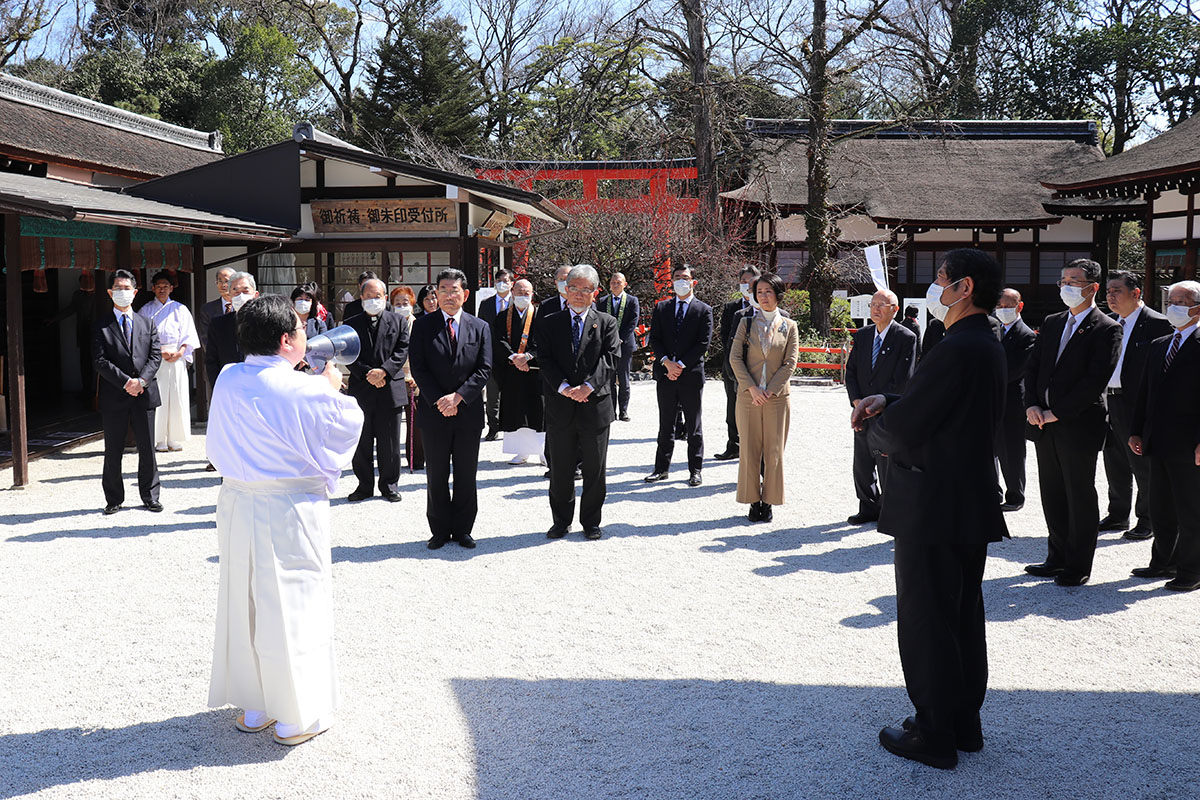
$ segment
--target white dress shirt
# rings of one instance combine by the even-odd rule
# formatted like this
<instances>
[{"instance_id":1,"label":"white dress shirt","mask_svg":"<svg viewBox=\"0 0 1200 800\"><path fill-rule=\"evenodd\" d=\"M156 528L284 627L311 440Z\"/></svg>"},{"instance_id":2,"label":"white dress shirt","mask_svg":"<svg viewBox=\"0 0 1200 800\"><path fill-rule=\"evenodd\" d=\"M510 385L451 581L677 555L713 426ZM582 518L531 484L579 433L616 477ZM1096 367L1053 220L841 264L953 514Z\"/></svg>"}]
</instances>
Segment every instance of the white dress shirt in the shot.
<instances>
[{"instance_id":1,"label":"white dress shirt","mask_svg":"<svg viewBox=\"0 0 1200 800\"><path fill-rule=\"evenodd\" d=\"M1122 388L1121 381L1121 375L1123 363L1131 332L1140 316L1143 305L1139 304L1128 316L1123 318L1122 335L1118 359L1114 371L1107 384L1107 388Z\"/></svg>"}]
</instances>

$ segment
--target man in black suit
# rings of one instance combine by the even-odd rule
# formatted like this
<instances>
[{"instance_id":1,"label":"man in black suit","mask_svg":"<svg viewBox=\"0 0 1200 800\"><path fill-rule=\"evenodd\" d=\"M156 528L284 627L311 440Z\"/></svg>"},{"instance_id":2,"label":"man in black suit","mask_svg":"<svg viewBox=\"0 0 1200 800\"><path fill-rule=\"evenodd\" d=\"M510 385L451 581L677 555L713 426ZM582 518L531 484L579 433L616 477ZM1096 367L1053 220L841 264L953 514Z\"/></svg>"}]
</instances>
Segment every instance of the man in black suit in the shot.
<instances>
[{"instance_id":1,"label":"man in black suit","mask_svg":"<svg viewBox=\"0 0 1200 800\"><path fill-rule=\"evenodd\" d=\"M610 279L610 294L601 297L597 303L598 308L616 319L618 324L618 333L621 343L614 380L614 397L617 403L617 414L620 421L630 422L628 411L630 396L631 369L633 354L637 350L636 331L640 317L640 307L638 298L631 293L626 293L627 281L624 274L620 272L614 272Z\"/></svg>"},{"instance_id":2,"label":"man in black suit","mask_svg":"<svg viewBox=\"0 0 1200 800\"><path fill-rule=\"evenodd\" d=\"M428 549L438 549L451 540L466 548L476 547L471 533L478 509L476 478L480 440L485 418L483 392L492 368L493 353L490 328L482 320L462 310L469 293L465 274L457 269L443 269L436 278L439 311L424 315L413 322L409 345L411 373L419 389L416 422L422 433L426 462L427 490L427 515L431 532ZM451 496L450 481L452 467L454 491Z\"/></svg>"},{"instance_id":3,"label":"man in black suit","mask_svg":"<svg viewBox=\"0 0 1200 800\"><path fill-rule=\"evenodd\" d=\"M690 267L685 264L675 268L672 273L673 288L677 297L656 303L651 320L650 346L657 358L652 371L656 381L659 421L656 456L653 472L645 478L646 483L666 480L674 447L677 408L683 412L688 458L689 486L698 486L702 483L701 472L703 464L702 395L705 379L705 358L712 335L713 323L712 308L695 297L694 288L697 282Z\"/></svg>"},{"instance_id":4,"label":"man in black suit","mask_svg":"<svg viewBox=\"0 0 1200 800\"><path fill-rule=\"evenodd\" d=\"M494 274L494 285L496 294L480 303L477 316L493 328L496 318L506 311L512 300L512 275L506 268L500 268ZM485 408L487 423L486 441L494 441L499 438L500 426L499 412L501 387L498 380L499 370L494 368L488 381L485 394Z\"/></svg>"},{"instance_id":5,"label":"man in black suit","mask_svg":"<svg viewBox=\"0 0 1200 800\"><path fill-rule=\"evenodd\" d=\"M535 315L535 326L543 319L552 314L557 313L567 308L566 296L567 284L567 277L573 267L569 265L564 265L557 268L555 278L557 294L553 297L546 299L539 304Z\"/></svg>"},{"instance_id":6,"label":"man in black suit","mask_svg":"<svg viewBox=\"0 0 1200 800\"><path fill-rule=\"evenodd\" d=\"M362 301L361 299L363 287L366 282L370 280L379 280L378 275L372 271L368 270L361 273L357 279L357 285L359 294L358 298L352 300L344 307L342 320L346 320L363 313Z\"/></svg>"},{"instance_id":7,"label":"man in black suit","mask_svg":"<svg viewBox=\"0 0 1200 800\"><path fill-rule=\"evenodd\" d=\"M1105 390L1109 426L1103 452L1103 458L1108 485L1108 511L1099 523L1099 531L1125 531L1124 538L1144 541L1152 536L1153 526L1150 505L1150 467L1148 462L1129 448L1130 422L1137 391L1140 386L1151 341L1172 333L1172 327L1164 316L1143 304L1140 277L1126 271L1115 271L1108 274L1107 303L1122 331L1119 358ZM1129 526L1131 509L1136 511L1136 525ZM1133 493L1135 478L1137 487L1136 504Z\"/></svg>"},{"instance_id":8,"label":"man in black suit","mask_svg":"<svg viewBox=\"0 0 1200 800\"><path fill-rule=\"evenodd\" d=\"M731 460L739 457L740 441L736 423L736 402L738 390L737 380L730 365L729 357L732 344L739 323L742 317L754 310L750 300L750 287L761 274L760 270L752 265L745 265L738 277L741 295L739 299L724 304L721 315L720 332L722 347L722 376L726 398L727 447L724 451L713 456L718 460Z\"/></svg>"},{"instance_id":9,"label":"man in black suit","mask_svg":"<svg viewBox=\"0 0 1200 800\"><path fill-rule=\"evenodd\" d=\"M1021 316L1023 301L1019 292L1011 287L1002 291L994 314L1002 326L1001 343L1005 353L1007 369L1007 387L1003 420L996 446L997 457L1006 489L1001 507L1006 512L1020 510L1025 502L1026 468L1026 444L1025 431L1027 423L1023 395L1023 381L1037 334L1026 324Z\"/></svg>"},{"instance_id":10,"label":"man in black suit","mask_svg":"<svg viewBox=\"0 0 1200 800\"><path fill-rule=\"evenodd\" d=\"M587 539L596 540L602 537L601 518L606 492L606 462L610 427L614 417L613 374L620 343L616 319L592 307L599 288L599 275L592 266L581 264L567 271L567 309L545 317L535 330L538 359L543 383L544 415L550 470L549 499L553 523L546 536L551 539L561 538L569 531L575 508L575 464L581 464L582 484L579 519Z\"/></svg>"},{"instance_id":11,"label":"man in black suit","mask_svg":"<svg viewBox=\"0 0 1200 800\"><path fill-rule=\"evenodd\" d=\"M255 278L248 273L238 272L232 275L230 281L231 304L232 312L213 318L209 324L207 339L203 340L204 358L210 381L214 386L222 369L228 364L244 362L244 356L239 345L236 330L237 311L248 301L258 296Z\"/></svg>"},{"instance_id":12,"label":"man in black suit","mask_svg":"<svg viewBox=\"0 0 1200 800\"><path fill-rule=\"evenodd\" d=\"M349 366L348 393L356 399L364 413L364 423L352 465L359 486L347 497L352 503L372 496L375 473L374 454L377 447L379 470L378 484L382 498L390 502L399 502L401 497L396 488L400 473L400 413L407 406L408 398L403 369L408 357L408 339L400 315L386 308L388 295L386 284L377 279L369 279L363 285L362 302L364 313L348 319L344 324L355 330L362 344L359 358Z\"/></svg>"},{"instance_id":13,"label":"man in black suit","mask_svg":"<svg viewBox=\"0 0 1200 800\"><path fill-rule=\"evenodd\" d=\"M219 294L218 298L203 304L196 316L197 330L202 344L207 341L207 336L210 324L213 319L231 312L232 293L230 287L230 279L237 272L233 267L227 266L217 270L215 278L216 287Z\"/></svg>"},{"instance_id":14,"label":"man in black suit","mask_svg":"<svg viewBox=\"0 0 1200 800\"><path fill-rule=\"evenodd\" d=\"M1089 580L1097 540L1099 516L1095 477L1097 459L1106 435L1103 394L1119 355L1121 327L1096 307L1094 300L1099 288L1100 264L1088 259L1073 260L1061 271L1060 296L1068 310L1046 317L1031 354L1024 386L1028 434L1036 443L1042 504L1048 531L1048 555L1043 563L1026 566L1025 572L1040 577L1052 577L1061 586L1080 586Z\"/></svg>"},{"instance_id":15,"label":"man in black suit","mask_svg":"<svg viewBox=\"0 0 1200 800\"><path fill-rule=\"evenodd\" d=\"M132 428L138 452L138 488L144 507L153 512L162 512L159 496L160 487L153 437L155 408L160 405L156 374L161 363L162 355L155 325L147 318L134 313L131 306L136 293L135 277L130 271L119 269L113 273L108 292L113 302L113 313L104 315L93 324L91 348L96 371L99 377L98 402L104 434L104 459L102 483L106 504L103 514L110 515L119 511L125 496L121 466L127 431Z\"/></svg>"},{"instance_id":16,"label":"man in black suit","mask_svg":"<svg viewBox=\"0 0 1200 800\"><path fill-rule=\"evenodd\" d=\"M917 319L919 312L918 308L914 306L906 306L899 324L914 334L918 339L917 359L919 361L921 354L920 343L921 333L921 329Z\"/></svg>"},{"instance_id":17,"label":"man in black suit","mask_svg":"<svg viewBox=\"0 0 1200 800\"><path fill-rule=\"evenodd\" d=\"M884 727L879 736L881 744L894 754L947 770L957 765L957 750L975 752L984 746L980 714L988 682L982 581L988 544L1007 536L996 478L993 450L1001 423L1005 390L1005 356L987 318L1000 295L1000 268L989 255L974 249L950 250L936 276L940 294L931 313L943 317L947 335L921 362L903 394L870 395L857 404L851 418L856 430L864 430L864 419L881 413L868 430L872 447L888 454L891 463L878 530L894 536L898 641L906 688L917 713L898 727Z\"/></svg>"},{"instance_id":18,"label":"man in black suit","mask_svg":"<svg viewBox=\"0 0 1200 800\"><path fill-rule=\"evenodd\" d=\"M846 367L846 385L850 402L855 408L863 398L871 395L903 393L916 365L917 336L894 321L898 308L898 297L888 289L875 292L870 304L871 325L856 331ZM876 456L869 447L865 430L855 432L852 472L860 509L848 518L849 524L860 525L879 520L881 492L886 483L888 461L882 456Z\"/></svg>"},{"instance_id":19,"label":"man in black suit","mask_svg":"<svg viewBox=\"0 0 1200 800\"><path fill-rule=\"evenodd\" d=\"M1163 588L1176 591L1200 590L1200 402L1200 344L1196 335L1200 312L1200 283L1184 280L1169 287L1166 311L1174 332L1155 340L1149 349L1131 421L1131 435L1128 445L1132 451L1150 462L1149 490L1154 539L1149 566L1131 570L1136 578L1171 578Z\"/></svg>"}]
</instances>

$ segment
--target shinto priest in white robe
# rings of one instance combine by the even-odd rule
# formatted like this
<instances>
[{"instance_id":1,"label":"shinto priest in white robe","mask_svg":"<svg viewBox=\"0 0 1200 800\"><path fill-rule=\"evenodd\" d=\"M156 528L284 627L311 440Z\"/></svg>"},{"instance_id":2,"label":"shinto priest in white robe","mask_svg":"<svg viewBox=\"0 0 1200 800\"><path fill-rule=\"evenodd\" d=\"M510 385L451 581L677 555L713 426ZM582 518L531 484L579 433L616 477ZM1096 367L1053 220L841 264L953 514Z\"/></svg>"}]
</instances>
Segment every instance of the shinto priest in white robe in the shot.
<instances>
[{"instance_id":1,"label":"shinto priest in white robe","mask_svg":"<svg viewBox=\"0 0 1200 800\"><path fill-rule=\"evenodd\" d=\"M155 415L154 444L160 449L168 448L180 449L190 435L190 397L187 365L193 361L193 351L201 346L191 313L181 303L169 299L165 306L155 298L137 312L152 321L157 327L160 345L164 350L182 350L183 358L169 362L164 358L156 375L161 398L161 406Z\"/></svg>"},{"instance_id":2,"label":"shinto priest in white robe","mask_svg":"<svg viewBox=\"0 0 1200 800\"><path fill-rule=\"evenodd\" d=\"M217 626L209 700L211 708L229 704L266 713L269 718L306 728L332 712L338 702L333 638L329 496L357 446L364 418L356 399L335 392L324 377L296 372L284 357L251 355L242 363L227 365L215 383L208 426L207 455L223 478L216 508L220 566Z\"/></svg>"}]
</instances>

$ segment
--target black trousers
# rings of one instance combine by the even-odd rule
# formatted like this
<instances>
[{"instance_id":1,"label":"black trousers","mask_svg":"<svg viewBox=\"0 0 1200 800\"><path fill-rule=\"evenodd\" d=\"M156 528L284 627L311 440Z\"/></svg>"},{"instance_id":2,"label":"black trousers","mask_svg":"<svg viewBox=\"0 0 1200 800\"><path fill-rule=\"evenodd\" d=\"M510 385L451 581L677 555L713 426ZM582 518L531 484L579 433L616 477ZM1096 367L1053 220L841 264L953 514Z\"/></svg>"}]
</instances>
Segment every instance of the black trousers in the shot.
<instances>
[{"instance_id":1,"label":"black trousers","mask_svg":"<svg viewBox=\"0 0 1200 800\"><path fill-rule=\"evenodd\" d=\"M704 374L694 371L686 371L675 382L665 377L656 379L659 416L659 427L657 439L657 448L654 472L665 472L669 469L674 448L674 434L677 408L681 410L684 418L684 432L686 437L689 471L700 471L703 465L703 441L701 415Z\"/></svg>"},{"instance_id":2,"label":"black trousers","mask_svg":"<svg viewBox=\"0 0 1200 800\"><path fill-rule=\"evenodd\" d=\"M732 450L736 451L740 445L740 440L736 422L736 404L738 392L738 384L736 378L729 374L722 374L726 400L727 447L727 451Z\"/></svg>"},{"instance_id":3,"label":"black trousers","mask_svg":"<svg viewBox=\"0 0 1200 800\"><path fill-rule=\"evenodd\" d=\"M579 463L582 474L579 521L585 529L600 527L603 507L606 496L606 464L610 425L597 430L587 430L575 425L553 425L546 428L546 445L549 455L550 476L549 497L553 526L561 528L569 527L574 518L575 500L575 465Z\"/></svg>"},{"instance_id":4,"label":"black trousers","mask_svg":"<svg viewBox=\"0 0 1200 800\"><path fill-rule=\"evenodd\" d=\"M996 451L1005 488L1003 502L1018 505L1025 503L1026 470L1025 466L1027 447L1025 435L1027 420L1023 408L1014 409L1007 407L997 433ZM1018 401L1017 406L1023 405Z\"/></svg>"},{"instance_id":5,"label":"black trousers","mask_svg":"<svg viewBox=\"0 0 1200 800\"><path fill-rule=\"evenodd\" d=\"M104 433L104 458L102 476L102 485L107 505L122 504L125 499L125 489L122 477L122 460L127 431L132 430L138 452L138 488L142 502L158 501L160 493L160 484L153 439L155 409L147 411L130 404L115 410L111 409L102 411L102 425Z\"/></svg>"},{"instance_id":6,"label":"black trousers","mask_svg":"<svg viewBox=\"0 0 1200 800\"><path fill-rule=\"evenodd\" d=\"M867 431L854 432L854 442L852 472L855 491L859 501L859 512L878 517L882 496L882 490L886 481L887 461L886 457L876 457L867 443Z\"/></svg>"},{"instance_id":7,"label":"black trousers","mask_svg":"<svg viewBox=\"0 0 1200 800\"><path fill-rule=\"evenodd\" d=\"M440 425L422 428L427 484L427 517L433 538L454 539L472 532L478 509L476 478L482 426L475 424ZM451 491L451 471L453 471L453 495ZM424 413L439 413L427 409Z\"/></svg>"},{"instance_id":8,"label":"black trousers","mask_svg":"<svg viewBox=\"0 0 1200 800\"><path fill-rule=\"evenodd\" d=\"M1152 517L1150 499L1150 468L1147 457L1134 454L1128 445L1130 434L1130 415L1124 395L1116 397L1109 395L1109 428L1103 451L1103 458L1108 485L1108 516L1118 519L1129 518L1132 509L1136 514L1137 527L1152 528ZM1136 505L1133 494L1135 479L1137 488Z\"/></svg>"},{"instance_id":9,"label":"black trousers","mask_svg":"<svg viewBox=\"0 0 1200 800\"><path fill-rule=\"evenodd\" d=\"M982 545L964 552L948 545L911 542L899 537L895 542L895 567L897 594L898 643L907 691L916 711L916 723L927 742L936 749L954 750L956 739L976 736L980 731L979 712L985 697L988 674L982 582L987 548Z\"/></svg>"},{"instance_id":10,"label":"black trousers","mask_svg":"<svg viewBox=\"0 0 1200 800\"><path fill-rule=\"evenodd\" d=\"M1078 432L1063 428L1063 423L1055 422L1044 427L1036 443L1042 504L1048 532L1048 551L1046 563L1063 568L1069 572L1081 575L1090 575L1098 536L1099 511L1095 480L1098 450L1081 442Z\"/></svg>"},{"instance_id":11,"label":"black trousers","mask_svg":"<svg viewBox=\"0 0 1200 800\"><path fill-rule=\"evenodd\" d=\"M1144 458L1149 462L1150 474L1149 490L1151 513L1154 523L1154 537L1151 555L1150 566L1160 568L1174 567L1182 579L1191 580L1200 579L1200 468L1195 465L1193 456L1163 458L1150 456Z\"/></svg>"},{"instance_id":12,"label":"black trousers","mask_svg":"<svg viewBox=\"0 0 1200 800\"><path fill-rule=\"evenodd\" d=\"M352 460L352 467L360 489L371 490L375 473L374 456L378 456L378 485L381 491L394 491L400 474L401 409L376 406L372 408L363 407L364 423L358 444Z\"/></svg>"},{"instance_id":13,"label":"black trousers","mask_svg":"<svg viewBox=\"0 0 1200 800\"><path fill-rule=\"evenodd\" d=\"M612 392L612 397L616 398L618 413L623 416L627 415L630 397L631 368L634 348L624 343L621 348L622 352L617 361Z\"/></svg>"},{"instance_id":14,"label":"black trousers","mask_svg":"<svg viewBox=\"0 0 1200 800\"><path fill-rule=\"evenodd\" d=\"M485 389L485 411L488 431L500 432L499 412L500 393L500 386L494 371L489 376Z\"/></svg>"}]
</instances>

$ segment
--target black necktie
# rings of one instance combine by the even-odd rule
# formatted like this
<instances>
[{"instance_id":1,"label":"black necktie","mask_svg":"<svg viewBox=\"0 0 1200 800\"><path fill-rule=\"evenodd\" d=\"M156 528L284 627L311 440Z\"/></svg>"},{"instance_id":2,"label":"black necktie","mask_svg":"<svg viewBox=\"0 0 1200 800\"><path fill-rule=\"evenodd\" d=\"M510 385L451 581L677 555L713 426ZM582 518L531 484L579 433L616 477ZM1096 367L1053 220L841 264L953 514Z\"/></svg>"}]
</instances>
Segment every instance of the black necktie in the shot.
<instances>
[{"instance_id":1,"label":"black necktie","mask_svg":"<svg viewBox=\"0 0 1200 800\"><path fill-rule=\"evenodd\" d=\"M1172 342L1166 356L1164 367L1164 371L1169 368L1180 346L1181 346L1182 334L1177 331L1172 340Z\"/></svg>"},{"instance_id":2,"label":"black necktie","mask_svg":"<svg viewBox=\"0 0 1200 800\"><path fill-rule=\"evenodd\" d=\"M126 344L129 349L132 350L132 334L129 317L123 313L121 316L121 324L123 336Z\"/></svg>"},{"instance_id":3,"label":"black necktie","mask_svg":"<svg viewBox=\"0 0 1200 800\"><path fill-rule=\"evenodd\" d=\"M676 327L676 333L678 333L683 323L686 312L686 304L677 301Z\"/></svg>"},{"instance_id":4,"label":"black necktie","mask_svg":"<svg viewBox=\"0 0 1200 800\"><path fill-rule=\"evenodd\" d=\"M572 333L573 337L573 346L575 355L578 355L581 341L582 331L582 317L579 315L574 315L573 320L573 329Z\"/></svg>"}]
</instances>

